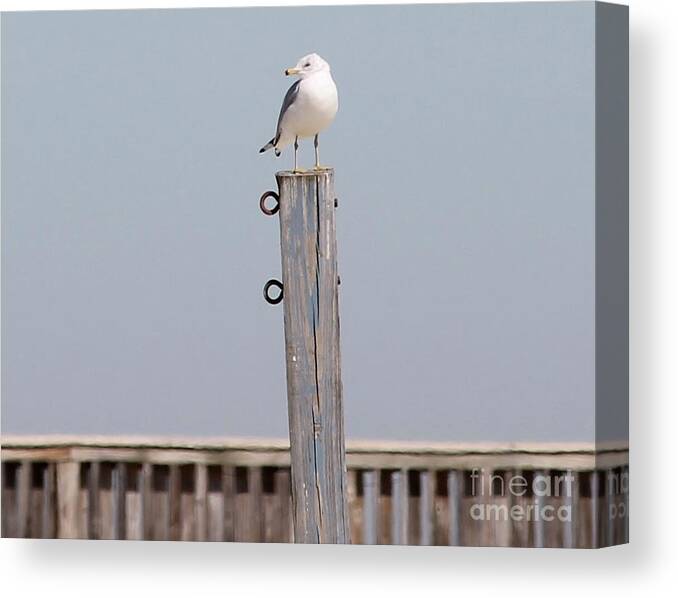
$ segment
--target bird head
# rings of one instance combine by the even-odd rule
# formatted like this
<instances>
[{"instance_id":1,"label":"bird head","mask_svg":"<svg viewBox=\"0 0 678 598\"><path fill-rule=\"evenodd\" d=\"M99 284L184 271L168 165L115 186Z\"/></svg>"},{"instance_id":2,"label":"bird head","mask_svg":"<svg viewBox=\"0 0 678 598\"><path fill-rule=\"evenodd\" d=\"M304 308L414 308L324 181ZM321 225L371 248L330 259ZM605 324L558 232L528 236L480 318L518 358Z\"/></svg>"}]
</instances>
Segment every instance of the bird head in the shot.
<instances>
[{"instance_id":1,"label":"bird head","mask_svg":"<svg viewBox=\"0 0 678 598\"><path fill-rule=\"evenodd\" d=\"M287 76L296 75L302 78L321 71L325 71L329 72L330 68L328 63L317 54L313 53L300 58L295 67L289 68L284 71Z\"/></svg>"}]
</instances>

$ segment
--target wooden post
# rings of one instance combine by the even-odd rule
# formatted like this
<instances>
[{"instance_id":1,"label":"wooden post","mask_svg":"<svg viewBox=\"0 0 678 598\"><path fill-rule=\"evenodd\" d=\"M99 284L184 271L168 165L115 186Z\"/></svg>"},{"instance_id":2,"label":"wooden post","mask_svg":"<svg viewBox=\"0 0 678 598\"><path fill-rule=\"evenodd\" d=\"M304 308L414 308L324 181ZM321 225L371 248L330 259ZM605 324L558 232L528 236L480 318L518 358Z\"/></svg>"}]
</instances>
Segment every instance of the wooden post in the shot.
<instances>
[{"instance_id":1,"label":"wooden post","mask_svg":"<svg viewBox=\"0 0 678 598\"><path fill-rule=\"evenodd\" d=\"M71 462L58 462L56 466L57 490L57 537L61 539L73 539L78 538L78 506L80 467L80 463L69 461Z\"/></svg>"},{"instance_id":2,"label":"wooden post","mask_svg":"<svg viewBox=\"0 0 678 598\"><path fill-rule=\"evenodd\" d=\"M349 526L346 503L346 472L339 339L338 286L336 246L334 171L329 169L301 174L278 172L280 228L289 425L291 452L291 476L295 543L350 543Z\"/></svg>"}]
</instances>

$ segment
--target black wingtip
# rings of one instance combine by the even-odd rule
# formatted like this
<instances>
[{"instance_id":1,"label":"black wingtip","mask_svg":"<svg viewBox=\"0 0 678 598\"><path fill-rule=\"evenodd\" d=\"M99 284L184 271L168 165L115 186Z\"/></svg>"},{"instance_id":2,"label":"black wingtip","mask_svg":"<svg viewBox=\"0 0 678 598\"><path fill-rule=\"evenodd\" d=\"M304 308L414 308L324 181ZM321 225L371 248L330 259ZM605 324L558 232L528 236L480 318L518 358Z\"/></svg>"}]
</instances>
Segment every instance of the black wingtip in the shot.
<instances>
[{"instance_id":1,"label":"black wingtip","mask_svg":"<svg viewBox=\"0 0 678 598\"><path fill-rule=\"evenodd\" d=\"M259 151L259 153L263 153L265 152L265 148L261 148Z\"/></svg>"}]
</instances>

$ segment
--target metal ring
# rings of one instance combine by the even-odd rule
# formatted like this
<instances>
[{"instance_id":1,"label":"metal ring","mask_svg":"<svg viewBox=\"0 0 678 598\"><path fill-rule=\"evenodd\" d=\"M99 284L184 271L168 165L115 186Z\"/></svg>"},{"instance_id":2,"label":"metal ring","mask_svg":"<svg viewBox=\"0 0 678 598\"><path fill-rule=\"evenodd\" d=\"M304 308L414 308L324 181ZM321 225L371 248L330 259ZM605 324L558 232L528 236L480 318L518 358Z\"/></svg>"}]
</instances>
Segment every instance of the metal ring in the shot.
<instances>
[{"instance_id":1,"label":"metal ring","mask_svg":"<svg viewBox=\"0 0 678 598\"><path fill-rule=\"evenodd\" d=\"M261 196L259 204L262 212L267 215L271 216L275 214L279 211L280 207L279 196L275 191L267 191ZM270 209L266 207L265 202L269 197L273 197L275 199L276 203L273 208Z\"/></svg>"},{"instance_id":2,"label":"metal ring","mask_svg":"<svg viewBox=\"0 0 678 598\"><path fill-rule=\"evenodd\" d=\"M264 298L268 303L273 305L277 304L281 302L283 298L283 284L275 279L271 279L264 285L263 292ZM269 289L274 286L278 287L280 291L277 297L271 297L268 293Z\"/></svg>"}]
</instances>

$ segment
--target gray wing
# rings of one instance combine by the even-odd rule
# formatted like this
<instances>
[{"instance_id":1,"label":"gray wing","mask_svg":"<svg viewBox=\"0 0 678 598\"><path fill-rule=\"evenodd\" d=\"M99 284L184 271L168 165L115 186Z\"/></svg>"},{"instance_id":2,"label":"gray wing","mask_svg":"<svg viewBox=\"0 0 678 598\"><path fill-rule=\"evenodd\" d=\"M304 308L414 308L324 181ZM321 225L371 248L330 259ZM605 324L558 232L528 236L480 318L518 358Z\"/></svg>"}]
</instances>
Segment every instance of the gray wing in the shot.
<instances>
[{"instance_id":1,"label":"gray wing","mask_svg":"<svg viewBox=\"0 0 678 598\"><path fill-rule=\"evenodd\" d=\"M297 80L288 90L284 98L278 120L274 145L279 140L281 133L281 126L283 118L287 110L294 102L297 97L301 80Z\"/></svg>"}]
</instances>

